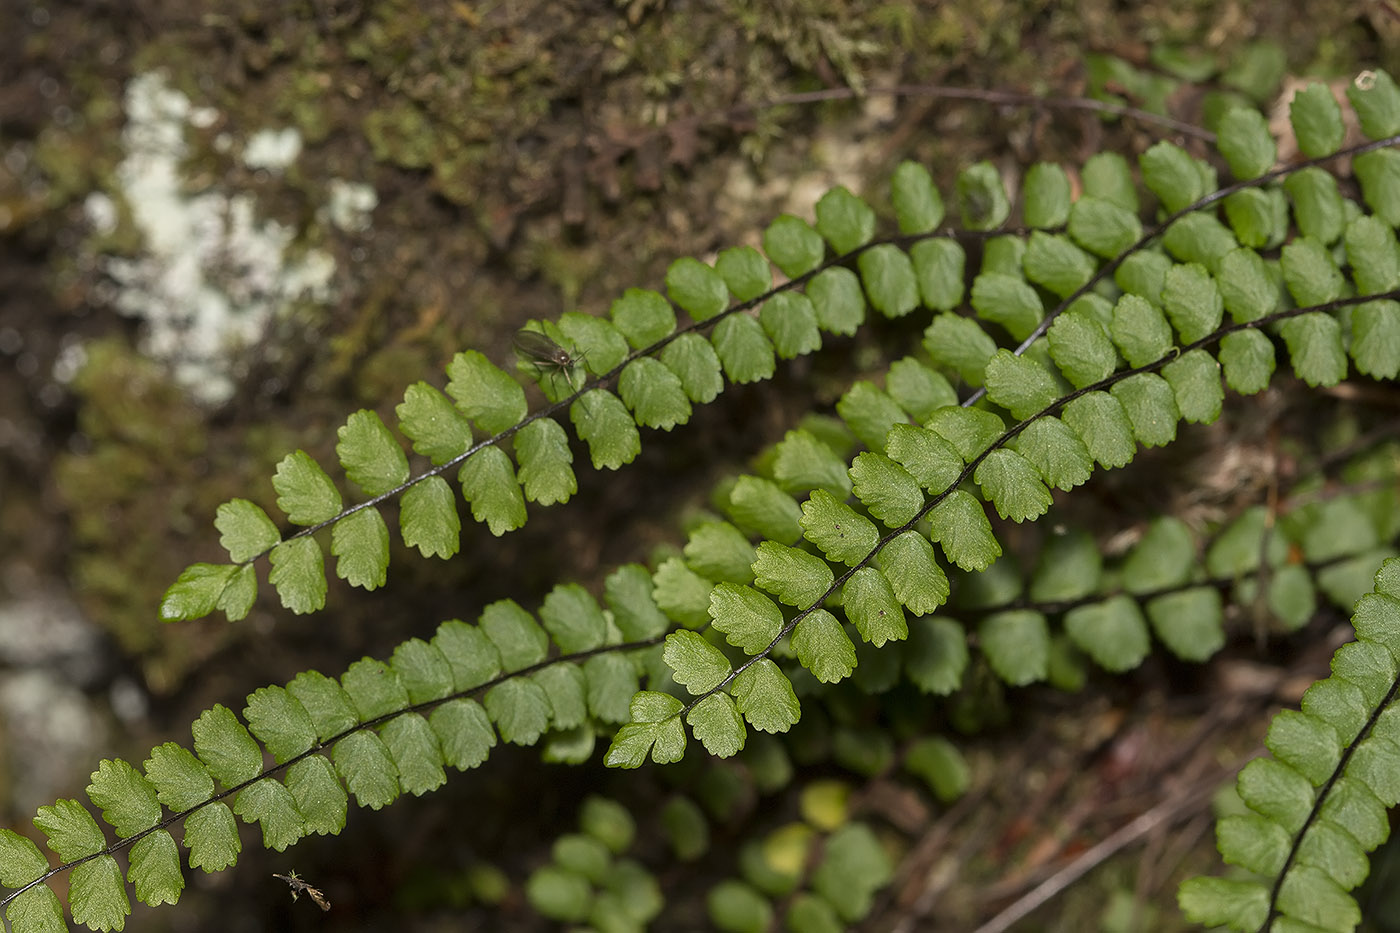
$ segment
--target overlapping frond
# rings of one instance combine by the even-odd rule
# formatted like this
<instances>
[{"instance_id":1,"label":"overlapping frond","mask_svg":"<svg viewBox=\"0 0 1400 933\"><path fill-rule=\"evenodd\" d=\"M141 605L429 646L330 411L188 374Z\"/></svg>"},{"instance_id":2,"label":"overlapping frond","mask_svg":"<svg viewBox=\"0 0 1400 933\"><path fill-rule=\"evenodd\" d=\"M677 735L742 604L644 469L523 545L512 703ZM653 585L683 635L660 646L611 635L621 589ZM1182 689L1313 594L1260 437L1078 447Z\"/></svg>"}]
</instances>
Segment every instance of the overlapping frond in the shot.
<instances>
[{"instance_id":1,"label":"overlapping frond","mask_svg":"<svg viewBox=\"0 0 1400 933\"><path fill-rule=\"evenodd\" d=\"M923 341L934 368L910 358L885 375L885 390L866 380L853 385L836 406L846 432L823 452L814 436L789 435L763 475L740 478L729 493L728 516L738 530L762 539L751 580L706 581L691 569L683 599L691 628L710 622L712 635L681 631L668 636L665 660L689 696L648 705L648 718L624 726L609 752L609 763L637 766L658 736L666 735L664 758L675 757L681 719L712 754L732 754L743 746L747 728L784 732L801 714L789 678L772 659L790 652L819 680L852 669L853 637L876 648L909 638L909 619L930 614L949 596L943 562L968 572L988 569L1003 553L986 506L1002 520L1025 522L1046 514L1056 490L1072 490L1100 467L1122 467L1143 447L1173 442L1180 422L1211 423L1221 414L1225 384L1240 392L1259 392L1275 369L1273 332L1283 339L1294 374L1311 385L1333 385L1346 375L1349 360L1363 372L1384 373L1400 365L1399 321L1394 231L1357 206L1326 243L1304 233L1267 261L1205 207L1218 199L1214 169L1171 144L1158 143L1141 158L1143 180L1170 213L1158 244L1100 262L1104 245L1085 231L1001 237L988 243L969 298L977 317L938 313ZM1220 643L1218 595L1207 587L1164 595L1146 611L1126 594L1079 606L1063 619L1067 637L1110 671L1135 667L1149 651L1149 617L1183 655L1204 658ZM982 620L977 638L995 671L1010 683L1024 684L1047 676L1051 636L1043 613L1014 609ZM1167 518L1150 529L1123 571L1127 594L1182 586L1195 568L1193 541L1181 522ZM1247 177L1228 196L1241 193L1272 159L1273 144L1261 119L1238 117L1220 140L1223 155ZM1308 139L1305 151L1335 151L1339 111L1329 95L1308 94L1295 105L1295 132ZM1053 222L1074 216L1069 190L1047 166L1029 175L1026 192L1047 199L1027 215ZM1087 173L1084 197L1111 218L1114 195L1132 184L1124 163ZM1378 340L1364 351L1343 339L1343 325L1364 309ZM945 372L982 389L971 400L955 405ZM1176 611L1194 612L1195 631L1174 631L1168 623ZM1354 284L1341 271L1364 264L1371 253L1380 264ZM1092 287L1111 271L1120 290L1114 301ZM917 283L932 275L911 256L907 272ZM923 201L894 207L900 218L923 213ZM1124 240L1134 226L1123 219L1113 237ZM997 346L1006 337L1023 342L1016 352ZM959 193L984 175L974 172L963 176ZM887 274L904 275L902 264L886 261ZM908 186L895 185L894 197L910 197ZM869 239L863 225L848 238ZM1044 293L1063 299L1047 309Z\"/></svg>"}]
</instances>

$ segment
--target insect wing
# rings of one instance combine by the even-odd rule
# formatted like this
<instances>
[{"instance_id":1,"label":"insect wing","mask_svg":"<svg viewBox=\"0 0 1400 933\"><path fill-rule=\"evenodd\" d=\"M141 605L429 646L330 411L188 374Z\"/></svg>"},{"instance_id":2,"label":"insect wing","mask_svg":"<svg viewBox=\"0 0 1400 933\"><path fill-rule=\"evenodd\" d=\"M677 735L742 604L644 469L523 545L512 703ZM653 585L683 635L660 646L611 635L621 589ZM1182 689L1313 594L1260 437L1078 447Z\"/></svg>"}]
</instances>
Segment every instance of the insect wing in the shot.
<instances>
[{"instance_id":1,"label":"insect wing","mask_svg":"<svg viewBox=\"0 0 1400 933\"><path fill-rule=\"evenodd\" d=\"M515 346L519 352L534 361L564 367L572 365L573 361L569 353L556 342L544 334L536 331L522 329L517 332L514 339Z\"/></svg>"},{"instance_id":2,"label":"insect wing","mask_svg":"<svg viewBox=\"0 0 1400 933\"><path fill-rule=\"evenodd\" d=\"M562 373L572 391L577 389L574 376L574 367L580 364L583 358L582 354L575 356L546 335L537 331L522 329L515 334L515 345L519 353L527 358L540 371L551 370L551 380L555 374Z\"/></svg>"}]
</instances>

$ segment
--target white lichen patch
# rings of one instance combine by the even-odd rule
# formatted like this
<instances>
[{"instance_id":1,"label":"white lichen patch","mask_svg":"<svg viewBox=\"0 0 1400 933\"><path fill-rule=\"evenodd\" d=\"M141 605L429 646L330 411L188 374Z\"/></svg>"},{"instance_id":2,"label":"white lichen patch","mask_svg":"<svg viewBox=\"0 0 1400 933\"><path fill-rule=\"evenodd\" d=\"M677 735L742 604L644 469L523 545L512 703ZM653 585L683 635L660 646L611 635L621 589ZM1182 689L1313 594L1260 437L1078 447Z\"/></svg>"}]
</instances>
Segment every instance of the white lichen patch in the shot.
<instances>
[{"instance_id":1,"label":"white lichen patch","mask_svg":"<svg viewBox=\"0 0 1400 933\"><path fill-rule=\"evenodd\" d=\"M259 214L254 196L208 186L197 189L186 175L187 131L217 123L218 111L196 107L159 72L137 76L128 84L124 102L128 121L121 140L125 155L116 172L120 193L145 248L138 256L104 259L104 270L116 284L112 305L122 313L141 318L146 324L141 351L171 364L175 377L203 402L219 403L232 394L231 365L236 351L261 339L270 322L297 303L324 303L333 297L334 260L326 251L296 246L296 230ZM301 139L294 129L253 132L240 153L244 165L277 173L288 167L301 151ZM87 200L87 213L97 233L110 232L114 211L96 194Z\"/></svg>"},{"instance_id":2,"label":"white lichen patch","mask_svg":"<svg viewBox=\"0 0 1400 933\"><path fill-rule=\"evenodd\" d=\"M89 703L83 692L56 672L48 669L15 669L0 674L0 721L3 725L3 737L8 747L25 750L7 770L8 795L14 807L28 809L52 801L53 787L62 786L85 766L90 767L95 756L108 740L108 732L97 709Z\"/></svg>"},{"instance_id":3,"label":"white lichen patch","mask_svg":"<svg viewBox=\"0 0 1400 933\"><path fill-rule=\"evenodd\" d=\"M330 222L339 229L351 233L363 232L370 227L370 214L379 202L374 188L366 184L350 182L340 179L331 179L329 186L329 200L324 210Z\"/></svg>"},{"instance_id":4,"label":"white lichen patch","mask_svg":"<svg viewBox=\"0 0 1400 933\"><path fill-rule=\"evenodd\" d=\"M301 153L302 145L301 135L296 129L288 127L281 130L263 129L253 134L244 148L243 159L245 166L254 169L263 169L276 173L280 173L292 164Z\"/></svg>"},{"instance_id":5,"label":"white lichen patch","mask_svg":"<svg viewBox=\"0 0 1400 933\"><path fill-rule=\"evenodd\" d=\"M8 804L26 809L52 801L53 789L77 773L85 773L108 740L108 731L98 705L85 693L99 686L110 669L110 647L94 624L59 590L21 584L24 594L0 600L0 733L9 748L24 749L0 767L7 785ZM19 575L6 580L19 583Z\"/></svg>"},{"instance_id":6,"label":"white lichen patch","mask_svg":"<svg viewBox=\"0 0 1400 933\"><path fill-rule=\"evenodd\" d=\"M90 227L100 236L109 236L116 231L119 219L116 205L112 198L102 191L94 191L89 194L84 202L84 213Z\"/></svg>"}]
</instances>

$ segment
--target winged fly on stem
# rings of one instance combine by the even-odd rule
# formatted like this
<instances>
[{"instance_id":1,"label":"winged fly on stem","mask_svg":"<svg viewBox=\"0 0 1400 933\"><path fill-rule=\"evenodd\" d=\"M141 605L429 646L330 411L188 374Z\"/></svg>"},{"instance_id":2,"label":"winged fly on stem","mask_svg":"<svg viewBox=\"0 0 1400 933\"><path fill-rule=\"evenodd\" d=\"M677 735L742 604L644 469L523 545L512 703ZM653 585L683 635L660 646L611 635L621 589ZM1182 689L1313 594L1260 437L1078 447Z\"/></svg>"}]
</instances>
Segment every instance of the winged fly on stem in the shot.
<instances>
[{"instance_id":1,"label":"winged fly on stem","mask_svg":"<svg viewBox=\"0 0 1400 933\"><path fill-rule=\"evenodd\" d=\"M322 891L300 878L294 870L286 874L273 873L273 877L286 882L289 886L293 903L297 900L299 894L304 893L323 911L329 911L330 903Z\"/></svg>"},{"instance_id":2,"label":"winged fly on stem","mask_svg":"<svg viewBox=\"0 0 1400 933\"><path fill-rule=\"evenodd\" d=\"M578 391L574 379L574 368L582 363L585 357L583 353L572 353L546 335L538 331L522 329L515 334L514 342L517 352L541 371L550 371L551 377L563 372L571 390Z\"/></svg>"}]
</instances>

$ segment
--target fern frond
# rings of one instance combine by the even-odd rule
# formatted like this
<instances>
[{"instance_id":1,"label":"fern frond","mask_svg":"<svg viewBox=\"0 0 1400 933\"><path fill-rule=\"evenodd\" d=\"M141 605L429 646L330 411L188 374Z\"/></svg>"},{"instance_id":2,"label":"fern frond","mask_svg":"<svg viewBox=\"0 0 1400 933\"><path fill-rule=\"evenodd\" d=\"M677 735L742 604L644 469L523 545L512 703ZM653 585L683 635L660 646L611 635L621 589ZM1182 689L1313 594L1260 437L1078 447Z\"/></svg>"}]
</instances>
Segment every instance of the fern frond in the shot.
<instances>
[{"instance_id":1,"label":"fern frond","mask_svg":"<svg viewBox=\"0 0 1400 933\"><path fill-rule=\"evenodd\" d=\"M911 166L899 184L907 225L921 227L914 240L929 247L912 256L893 244L872 242L875 218L868 204L841 188L818 204L818 229L792 216L779 217L764 235L765 257L749 247L725 251L714 268L691 258L674 261L666 275L666 296L634 288L613 304L610 321L574 312L533 327L569 351L592 375L580 389L567 392L538 368L522 363L522 372L535 377L551 405L530 415L520 383L477 351L459 352L448 365L446 395L422 382L410 386L396 411L401 431L434 466L414 476L402 448L375 412L357 411L340 430L337 454L348 481L368 498L347 508L333 479L307 453L298 450L280 462L273 483L285 520L303 528L284 539L264 510L245 499L225 503L216 522L232 564L191 566L166 593L161 612L166 621L196 618L222 608L232 620L250 611L257 589L251 562L268 553L274 566L269 578L286 606L302 614L322 608L326 595L324 555L309 536L329 525L337 576L368 590L384 584L388 562L388 528L378 510L382 503L401 496L400 531L404 541L427 555L450 556L459 549L460 521L441 472L459 464L458 481L475 518L497 536L521 527L527 519L527 501L542 505L566 502L577 487L564 431L552 415L566 405L576 434L588 445L594 469L618 469L640 452L640 426L668 430L689 420L693 405L711 402L728 381L743 383L771 378L777 362L820 349L822 331L849 334L864 320L866 301L891 318L907 313L926 295L948 305L961 293L961 247L927 240L943 209L935 188ZM1006 201L998 178L974 167L963 194L995 205ZM774 288L769 261L793 279ZM678 328L677 310L684 311L693 323ZM826 242L840 255L828 263ZM855 263L860 279L840 264ZM503 445L512 440L514 463Z\"/></svg>"},{"instance_id":2,"label":"fern frond","mask_svg":"<svg viewBox=\"0 0 1400 933\"><path fill-rule=\"evenodd\" d=\"M103 761L86 794L118 837L110 843L84 804L71 799L40 808L35 824L64 863L51 869L31 841L9 830L0 830L0 882L14 890L1 901L13 923L45 922L58 902L43 882L69 869L69 903L76 919L99 929L120 929L131 907L114 855L129 849L128 883L143 904L176 903L184 884L171 828L182 821L189 865L213 872L234 865L241 848L234 817L261 826L264 846L281 852L307 834L337 834L344 828L350 796L361 806L379 810L404 793L421 795L443 784L447 765L464 770L482 765L498 741L533 746L549 731L561 735L584 726L590 751L594 732L646 714L633 696L639 684L635 653L657 643L668 624L651 598L652 580L640 567L630 564L608 577L606 613L581 586L563 585L550 592L536 617L509 600L486 606L476 625L444 621L431 640L409 639L386 662L367 658L352 664L338 680L308 670L283 686L262 687L248 696L242 719L220 704L204 712L192 725L193 751L170 741L153 749L142 772L122 760ZM264 768L265 752L275 764Z\"/></svg>"},{"instance_id":3,"label":"fern frond","mask_svg":"<svg viewBox=\"0 0 1400 933\"><path fill-rule=\"evenodd\" d=\"M1365 879L1368 869L1366 854L1382 843L1390 832L1385 810L1400 804L1400 751L1395 702L1400 636L1400 561L1391 557L1376 574L1374 591L1358 600L1352 622L1357 639L1337 649L1332 662L1333 675L1313 685L1303 696L1301 711L1284 710L1274 718L1266 743L1273 757L1252 760L1239 774L1238 791L1253 814L1225 817L1217 824L1217 840L1223 859L1249 873L1239 878L1192 878L1182 884L1178 897L1184 912L1194 921L1239 930L1266 930L1279 923L1308 924L1321 929L1352 930L1361 920L1361 912L1348 892Z\"/></svg>"},{"instance_id":4,"label":"fern frond","mask_svg":"<svg viewBox=\"0 0 1400 933\"><path fill-rule=\"evenodd\" d=\"M1276 283L1221 282L1227 266L1256 270L1251 252L1214 218L1192 212L1218 199L1213 169L1163 142L1142 156L1143 179L1172 214L1163 226L1164 240L1179 262L1167 262L1149 296L1124 295L1107 321L1086 306L1076 317L1061 314L1100 275L1089 253L1037 231L1020 250L987 252L970 300L978 315L1023 342L1016 352L995 349L993 336L965 318L939 317L957 332L946 354L937 320L929 335L935 360L960 371L979 370L987 400L1011 414L1010 428L994 412L954 406L928 413L927 429L950 443L965 463L951 484L968 482L1004 517L1020 522L1042 516L1052 501L1046 483L1068 489L1087 480L1095 461L1117 465L1131 458L1131 445L1160 446L1175 440L1179 420L1208 423L1219 417L1223 403L1222 366L1206 349L1237 333L1277 324L1299 377L1315 384L1332 384L1345 374L1345 353L1335 312L1395 295L1389 292L1342 298L1342 274L1318 242L1305 236L1284 248L1278 264L1295 305L1282 311ZM859 382L841 398L836 411L869 451L858 454L847 471L860 512L827 489L817 488L802 502L801 539L829 561L849 567L785 623L774 605L746 587L764 610L716 588L709 607L714 626L748 657L742 664L701 666L697 656L673 651L666 660L697 697L675 716L703 726L707 748L737 751L744 742L744 728L726 693L751 666L762 662L825 600L839 593L845 613L865 642L875 646L907 637L906 600L926 613L938 604L905 576L898 591L875 560L883 548L927 517L929 539L941 543L950 563L981 569L1001 553L984 513L965 492L945 487L929 499L914 474L900 465L901 456L915 462L906 409L872 383ZM1111 671L1135 667L1149 651L1148 621L1135 600L1122 596L1072 610L1064 622L1070 638ZM1020 610L988 618L980 631L994 667L1013 684L1045 677L1050 635L1041 614ZM1127 567L1128 588L1139 592L1180 585L1177 569L1193 565L1189 535L1185 561L1166 559L1155 541L1173 526L1161 524L1146 540L1142 573ZM1205 645L1217 643L1219 610L1209 592L1200 590L1157 604L1150 614L1165 628L1173 608L1199 608ZM1254 171L1269 153L1257 140L1258 121L1242 117L1228 144L1236 161ZM905 273L883 264L878 272L860 267L872 304L889 314L904 313L889 303ZM1065 298L1048 316L1021 273ZM1261 361L1235 358L1232 364L1235 382L1257 383ZM787 547L795 542L790 529L753 521L747 527ZM804 654L828 676L843 669L839 661L819 658L806 638ZM844 195L831 201L827 217L854 214ZM1298 118L1325 122L1317 104L1303 103ZM1037 176L1056 199L1055 174L1048 169ZM1189 650L1185 633L1171 630L1166 638ZM782 494L770 486L769 507L781 510ZM1051 204L1046 216L1067 217L1071 208ZM959 191L977 191L974 170ZM1270 179L1256 172L1234 188ZM782 224L799 241L795 219ZM1115 346L1130 368L1117 369ZM1096 409L1086 400L1107 389ZM1050 330L1057 336L1032 343L1037 334ZM779 578L776 596L792 589ZM1006 256L1018 254L1017 267L1006 266ZM1224 324L1227 305L1236 321Z\"/></svg>"}]
</instances>

